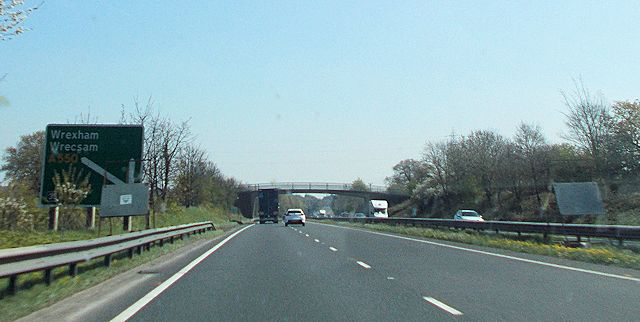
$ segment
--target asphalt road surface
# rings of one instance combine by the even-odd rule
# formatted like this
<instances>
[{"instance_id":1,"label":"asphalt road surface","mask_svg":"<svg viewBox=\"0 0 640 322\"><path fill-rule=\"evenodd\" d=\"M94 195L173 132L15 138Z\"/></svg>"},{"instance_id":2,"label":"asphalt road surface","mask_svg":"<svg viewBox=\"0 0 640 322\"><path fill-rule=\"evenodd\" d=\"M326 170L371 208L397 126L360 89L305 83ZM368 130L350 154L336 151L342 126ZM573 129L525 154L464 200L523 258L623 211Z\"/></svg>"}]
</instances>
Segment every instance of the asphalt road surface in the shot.
<instances>
[{"instance_id":1,"label":"asphalt road surface","mask_svg":"<svg viewBox=\"0 0 640 322\"><path fill-rule=\"evenodd\" d=\"M220 243L187 269L178 273L116 318L134 321L372 321L478 320L531 321L618 321L637 320L640 316L640 280L637 274L624 274L624 270L602 266L565 261L561 265L552 259L449 243L400 237L308 222L306 226L285 227L281 224L253 225Z\"/></svg>"}]
</instances>

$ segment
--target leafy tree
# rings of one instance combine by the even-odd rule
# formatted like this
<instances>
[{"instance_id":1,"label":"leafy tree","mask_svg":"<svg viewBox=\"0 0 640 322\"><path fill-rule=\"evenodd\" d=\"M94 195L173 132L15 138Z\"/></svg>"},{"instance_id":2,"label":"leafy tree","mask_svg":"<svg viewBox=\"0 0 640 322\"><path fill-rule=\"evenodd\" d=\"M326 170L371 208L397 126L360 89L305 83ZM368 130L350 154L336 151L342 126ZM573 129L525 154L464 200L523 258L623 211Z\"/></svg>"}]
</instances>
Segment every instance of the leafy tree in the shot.
<instances>
[{"instance_id":1,"label":"leafy tree","mask_svg":"<svg viewBox=\"0 0 640 322\"><path fill-rule=\"evenodd\" d=\"M29 30L29 29L21 27L22 25L29 15L34 11L38 9L40 5L32 7L24 7L24 0L0 0L0 40L9 40Z\"/></svg>"},{"instance_id":2,"label":"leafy tree","mask_svg":"<svg viewBox=\"0 0 640 322\"><path fill-rule=\"evenodd\" d=\"M623 101L618 101L612 106L613 118L614 119L616 132L623 134L637 150L640 150L640 101L637 100L633 102Z\"/></svg>"},{"instance_id":3,"label":"leafy tree","mask_svg":"<svg viewBox=\"0 0 640 322\"><path fill-rule=\"evenodd\" d=\"M620 101L614 104L612 108L614 127L614 136L609 145L609 150L613 152L610 163L614 166L610 171L614 172L620 176L628 176L630 175L637 176L640 171L640 103L639 101L632 102Z\"/></svg>"},{"instance_id":4,"label":"leafy tree","mask_svg":"<svg viewBox=\"0 0 640 322\"><path fill-rule=\"evenodd\" d=\"M389 186L398 191L410 194L413 192L417 185L429 177L430 173L429 165L422 161L411 159L407 159L401 161L392 168L394 172L392 176L386 178L386 181Z\"/></svg>"},{"instance_id":5,"label":"leafy tree","mask_svg":"<svg viewBox=\"0 0 640 322\"><path fill-rule=\"evenodd\" d=\"M60 214L59 229L78 229L83 227L83 217L80 211L74 208L81 203L91 191L91 186L89 182L90 173L83 174L83 171L70 166L69 169L54 173L53 181L55 186L55 194L58 206L66 210Z\"/></svg>"},{"instance_id":6,"label":"leafy tree","mask_svg":"<svg viewBox=\"0 0 640 322\"><path fill-rule=\"evenodd\" d=\"M16 147L8 147L5 151L3 158L4 163L0 169L6 172L6 177L12 181L25 183L34 195L38 194L40 189L40 176L42 156L44 145L45 135L44 131L38 131L31 134L21 136L19 141Z\"/></svg>"},{"instance_id":7,"label":"leafy tree","mask_svg":"<svg viewBox=\"0 0 640 322\"><path fill-rule=\"evenodd\" d=\"M351 186L351 190L356 191L369 191L369 186L360 178L358 178L352 182Z\"/></svg>"},{"instance_id":8,"label":"leafy tree","mask_svg":"<svg viewBox=\"0 0 640 322\"><path fill-rule=\"evenodd\" d=\"M40 5L32 7L24 7L24 0L0 0L0 40L4 41L12 39L30 29L22 28L22 25L29 15L40 7ZM9 105L9 101L5 97L0 95L0 107ZM5 73L0 79L1 82L6 77Z\"/></svg>"},{"instance_id":9,"label":"leafy tree","mask_svg":"<svg viewBox=\"0 0 640 322\"><path fill-rule=\"evenodd\" d=\"M29 230L33 229L33 215L28 210L26 206L26 202L20 190L21 186L19 183L9 185L4 191L0 190L0 229L5 229L9 230L19 228L25 228Z\"/></svg>"},{"instance_id":10,"label":"leafy tree","mask_svg":"<svg viewBox=\"0 0 640 322\"><path fill-rule=\"evenodd\" d=\"M592 163L588 156L584 152L566 142L561 144L554 144L550 146L549 153L549 169L552 180L558 182L572 182L591 181L593 172Z\"/></svg>"},{"instance_id":11,"label":"leafy tree","mask_svg":"<svg viewBox=\"0 0 640 322\"><path fill-rule=\"evenodd\" d=\"M286 194L279 194L279 204L280 210L283 214L287 209L301 209L306 213L304 214L309 214L309 208L308 208L304 197L298 195Z\"/></svg>"},{"instance_id":12,"label":"leafy tree","mask_svg":"<svg viewBox=\"0 0 640 322\"><path fill-rule=\"evenodd\" d=\"M355 212L362 208L364 204L364 198L346 195L336 195L332 202L331 207L335 215L344 212ZM369 191L369 186L360 178L358 178L352 182L350 190L354 191L358 191L362 192Z\"/></svg>"}]
</instances>

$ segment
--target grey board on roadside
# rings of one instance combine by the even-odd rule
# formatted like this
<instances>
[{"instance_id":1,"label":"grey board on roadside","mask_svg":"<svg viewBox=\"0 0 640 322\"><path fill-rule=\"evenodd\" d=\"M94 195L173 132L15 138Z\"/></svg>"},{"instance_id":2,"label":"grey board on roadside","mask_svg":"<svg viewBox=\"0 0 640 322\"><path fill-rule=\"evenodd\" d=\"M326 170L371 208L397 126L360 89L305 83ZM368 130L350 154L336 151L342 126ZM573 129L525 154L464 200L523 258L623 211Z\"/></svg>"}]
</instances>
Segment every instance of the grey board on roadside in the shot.
<instances>
[{"instance_id":1,"label":"grey board on roadside","mask_svg":"<svg viewBox=\"0 0 640 322\"><path fill-rule=\"evenodd\" d=\"M576 182L574 183L554 183L553 186L559 210L562 215L605 215L604 207L599 188L596 182Z\"/></svg>"},{"instance_id":2,"label":"grey board on roadside","mask_svg":"<svg viewBox=\"0 0 640 322\"><path fill-rule=\"evenodd\" d=\"M149 189L144 183L134 183L132 184L127 184L105 185L102 189L100 215L101 217L105 217L146 215L149 210L148 204L149 200Z\"/></svg>"}]
</instances>

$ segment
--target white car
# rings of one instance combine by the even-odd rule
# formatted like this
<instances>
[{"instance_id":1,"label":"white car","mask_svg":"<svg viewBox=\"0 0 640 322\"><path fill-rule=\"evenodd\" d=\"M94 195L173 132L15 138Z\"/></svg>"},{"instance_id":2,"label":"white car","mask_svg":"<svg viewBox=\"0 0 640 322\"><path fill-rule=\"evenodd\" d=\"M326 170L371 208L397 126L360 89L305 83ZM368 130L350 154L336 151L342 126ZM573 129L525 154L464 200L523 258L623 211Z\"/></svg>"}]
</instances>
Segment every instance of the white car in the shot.
<instances>
[{"instance_id":1,"label":"white car","mask_svg":"<svg viewBox=\"0 0 640 322\"><path fill-rule=\"evenodd\" d=\"M286 227L290 224L300 224L305 227L306 217L302 209L288 209L283 220Z\"/></svg>"},{"instance_id":2,"label":"white car","mask_svg":"<svg viewBox=\"0 0 640 322\"><path fill-rule=\"evenodd\" d=\"M454 216L454 220L476 221L484 221L484 220L481 215L479 215L476 211L472 210L458 210Z\"/></svg>"}]
</instances>

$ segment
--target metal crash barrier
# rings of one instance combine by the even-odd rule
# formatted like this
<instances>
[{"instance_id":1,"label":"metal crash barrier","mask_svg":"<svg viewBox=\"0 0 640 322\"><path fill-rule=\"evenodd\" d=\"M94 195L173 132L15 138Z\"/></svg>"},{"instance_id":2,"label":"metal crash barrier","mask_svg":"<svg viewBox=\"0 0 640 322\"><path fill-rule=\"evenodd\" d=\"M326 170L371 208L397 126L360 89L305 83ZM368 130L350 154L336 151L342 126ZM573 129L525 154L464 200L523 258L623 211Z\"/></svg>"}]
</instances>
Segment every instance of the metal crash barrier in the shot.
<instances>
[{"instance_id":1,"label":"metal crash barrier","mask_svg":"<svg viewBox=\"0 0 640 322\"><path fill-rule=\"evenodd\" d=\"M599 237L615 239L622 243L623 240L640 240L640 226L608 225L586 225L554 223L541 223L498 221L482 221L484 222L444 219L422 218L352 218L335 217L331 218L314 218L314 220L328 220L361 223L382 223L392 225L400 225L424 227L443 228L471 229L481 231L511 232L522 233L538 233L543 235L546 240L551 235L557 235L576 236L579 241L581 237Z\"/></svg>"},{"instance_id":2,"label":"metal crash barrier","mask_svg":"<svg viewBox=\"0 0 640 322\"><path fill-rule=\"evenodd\" d=\"M127 252L129 258L133 258L134 254L141 254L143 250L149 250L152 245L163 246L165 242L173 243L175 239L182 239L186 236L196 234L215 229L213 222L204 222L146 230L130 233L87 240L5 249L0 250L0 278L9 278L8 292L13 295L17 290L19 275L39 271L44 271L44 281L49 286L53 280L53 269L64 266L69 266L69 275L74 276L78 275L78 264L97 258L104 257L104 266L110 266L114 255L123 252Z\"/></svg>"}]
</instances>

